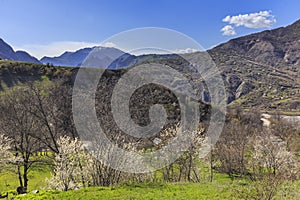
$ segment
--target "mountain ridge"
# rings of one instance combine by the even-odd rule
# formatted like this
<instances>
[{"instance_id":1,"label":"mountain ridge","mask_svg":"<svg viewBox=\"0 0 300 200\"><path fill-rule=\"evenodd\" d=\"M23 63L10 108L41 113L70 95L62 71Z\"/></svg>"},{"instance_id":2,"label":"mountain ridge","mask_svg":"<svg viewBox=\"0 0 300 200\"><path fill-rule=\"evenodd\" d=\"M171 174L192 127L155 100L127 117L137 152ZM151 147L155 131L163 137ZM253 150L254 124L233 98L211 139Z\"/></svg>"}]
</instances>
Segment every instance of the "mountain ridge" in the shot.
<instances>
[{"instance_id":1,"label":"mountain ridge","mask_svg":"<svg viewBox=\"0 0 300 200\"><path fill-rule=\"evenodd\" d=\"M238 54L262 63L270 65L296 65L300 64L300 40L299 42L300 34L300 20L298 20L290 25L260 32L232 39L217 46L207 51L212 54L216 52L233 55ZM0 57L4 59L37 63L50 64L57 66L68 66L75 67L79 66L96 47L88 47L77 50L73 52L67 51L58 56L51 57L45 56L39 60L30 55L24 51L14 51L12 47L10 46L0 38ZM110 47L100 47L110 49L117 49ZM286 38L287 32L289 32L289 38Z\"/></svg>"},{"instance_id":2,"label":"mountain ridge","mask_svg":"<svg viewBox=\"0 0 300 200\"><path fill-rule=\"evenodd\" d=\"M272 110L282 110L290 112L294 112L300 109L300 46L300 20L288 26L261 32L233 39L225 43L219 45L208 51L208 52L220 70L226 88L229 106L247 109L258 108L265 111ZM103 67L110 63L109 69L118 70L131 67L143 63L149 63L153 62L172 66L179 70L188 72L188 64L181 59L179 55L148 55L134 56L117 50L118 53L111 57L99 54L95 50L89 57L90 63L83 63L93 67ZM186 54L188 56L197 58L197 54L201 54L201 52ZM73 52L65 52L63 56L69 56ZM7 51L13 52L10 48L6 46Z\"/></svg>"},{"instance_id":3,"label":"mountain ridge","mask_svg":"<svg viewBox=\"0 0 300 200\"><path fill-rule=\"evenodd\" d=\"M208 52L215 52L217 51L224 54L229 54L233 55L238 54L245 57L252 59L255 61L274 66L285 65L300 65L300 20L298 20L290 25L270 30L267 30L260 32L232 39L213 48Z\"/></svg>"},{"instance_id":4,"label":"mountain ridge","mask_svg":"<svg viewBox=\"0 0 300 200\"><path fill-rule=\"evenodd\" d=\"M299 77L300 71L300 19L292 24L285 27L264 31L233 39L225 43L219 45L208 51L214 61L221 71L225 81L229 98L228 103L234 107L243 107L247 109L254 107L258 107L263 110L268 110L281 109L291 111L297 111L300 107L300 81Z\"/></svg>"},{"instance_id":5,"label":"mountain ridge","mask_svg":"<svg viewBox=\"0 0 300 200\"><path fill-rule=\"evenodd\" d=\"M79 66L88 55L93 49L95 47L89 47L81 49L80 49L74 52L71 52L67 51L62 54L58 56L52 57L45 56L40 59L40 62L44 64L48 64L47 63L51 64L55 66L71 66L75 67Z\"/></svg>"},{"instance_id":6,"label":"mountain ridge","mask_svg":"<svg viewBox=\"0 0 300 200\"><path fill-rule=\"evenodd\" d=\"M0 37L0 58L2 59L18 61L25 62L29 62L33 63L40 64L40 61L26 52L24 51L14 51L12 47L2 39Z\"/></svg>"}]
</instances>

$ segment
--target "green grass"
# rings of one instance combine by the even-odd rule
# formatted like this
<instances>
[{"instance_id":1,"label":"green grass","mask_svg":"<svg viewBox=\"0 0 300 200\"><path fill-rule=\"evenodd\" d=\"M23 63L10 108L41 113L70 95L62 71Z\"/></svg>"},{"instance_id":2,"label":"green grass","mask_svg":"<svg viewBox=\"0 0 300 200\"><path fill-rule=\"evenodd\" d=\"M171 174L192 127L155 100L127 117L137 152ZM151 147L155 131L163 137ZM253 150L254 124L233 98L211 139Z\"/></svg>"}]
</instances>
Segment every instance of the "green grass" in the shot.
<instances>
[{"instance_id":1,"label":"green grass","mask_svg":"<svg viewBox=\"0 0 300 200\"><path fill-rule=\"evenodd\" d=\"M137 200L142 199L156 200L173 199L171 200L190 199L252 199L250 198L255 192L255 183L245 179L236 178L235 180L231 180L226 174L214 173L213 181L209 183L207 177L203 178L201 183L153 183L135 184L133 183L110 187L91 187L85 188L75 191L66 191L68 192L46 190L46 186L45 179L51 176L51 169L49 166L41 165L35 165L29 173L29 181L28 194L24 195L16 195L15 191L18 185L18 179L16 174L9 170L2 171L0 175L0 190L4 195L8 190L9 194L9 198L13 197L15 199L29 199L33 200L38 199L52 200L56 199L77 200L90 200L103 199L107 200L116 199L114 200L122 199ZM284 184L283 189L278 192L276 199L300 199L299 195L300 187L300 181ZM33 194L32 191L37 189L41 192L37 194Z\"/></svg>"},{"instance_id":2,"label":"green grass","mask_svg":"<svg viewBox=\"0 0 300 200\"><path fill-rule=\"evenodd\" d=\"M123 185L116 187L91 187L74 191L61 192L57 191L42 191L37 194L28 194L24 196L18 196L14 199L47 199L86 200L96 200L100 199L111 200L111 199L118 200L128 199L129 200L163 200L167 199L174 200L213 199L251 199L251 194L256 193L252 185L256 183L250 183L242 180L230 181L228 177L226 180L203 183L187 183L165 184L139 184ZM279 192L275 199L298 199L299 196L300 182L296 182L294 183L289 183L283 186L283 190Z\"/></svg>"},{"instance_id":3,"label":"green grass","mask_svg":"<svg viewBox=\"0 0 300 200\"><path fill-rule=\"evenodd\" d=\"M32 167L33 168L29 171L28 176L29 181L28 183L29 185L28 190L42 189L46 187L45 179L50 177L51 175L51 170L49 166L41 165L36 165ZM9 168L1 171L0 174L0 192L9 191L16 191L16 189L19 185L18 178L17 174L13 171L15 171L15 167L13 166L9 166Z\"/></svg>"},{"instance_id":4,"label":"green grass","mask_svg":"<svg viewBox=\"0 0 300 200\"><path fill-rule=\"evenodd\" d=\"M179 184L171 184L137 185L124 185L117 187L92 187L75 191L60 192L54 191L42 192L38 195L30 194L22 197L14 198L17 199L73 199L85 199L90 200L95 199L230 199L231 193L226 190L227 185L218 185L214 183L207 184L185 183Z\"/></svg>"},{"instance_id":5,"label":"green grass","mask_svg":"<svg viewBox=\"0 0 300 200\"><path fill-rule=\"evenodd\" d=\"M50 168L46 166L35 166L29 174L29 189L28 187L29 194L22 196L23 195L16 196L15 188L19 185L17 175L12 172L6 170L6 172L0 174L0 190L4 195L7 190L9 193L10 197L15 197L15 199L84 199L89 200L96 199L169 199L229 199L232 195L231 187L240 185L241 181L236 181L232 182L228 176L224 174L215 173L213 182L208 182L203 179L203 183L159 183L137 184L127 184L111 187L94 187L84 188L77 191L69 191L65 192L55 191L46 191L45 188L46 185L45 180L46 177L50 177ZM36 189L40 190L40 193L33 195L31 191ZM9 183L9 187L6 187L6 183Z\"/></svg>"}]
</instances>

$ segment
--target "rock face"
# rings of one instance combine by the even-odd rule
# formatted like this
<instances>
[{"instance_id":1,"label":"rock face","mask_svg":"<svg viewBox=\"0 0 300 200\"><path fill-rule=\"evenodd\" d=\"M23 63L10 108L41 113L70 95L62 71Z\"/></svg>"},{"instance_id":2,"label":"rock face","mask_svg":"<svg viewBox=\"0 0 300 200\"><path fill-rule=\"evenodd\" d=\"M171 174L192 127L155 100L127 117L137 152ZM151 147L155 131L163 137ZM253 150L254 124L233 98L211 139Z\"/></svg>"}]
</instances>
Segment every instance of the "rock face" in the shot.
<instances>
[{"instance_id":1,"label":"rock face","mask_svg":"<svg viewBox=\"0 0 300 200\"><path fill-rule=\"evenodd\" d=\"M250 83L246 82L242 82L237 89L235 94L235 98L237 99L247 94L252 91L255 87Z\"/></svg>"},{"instance_id":2,"label":"rock face","mask_svg":"<svg viewBox=\"0 0 300 200\"><path fill-rule=\"evenodd\" d=\"M294 23L288 26L249 35L231 40L208 51L218 67L222 72L227 91L228 99L228 103L248 108L255 107L259 107L266 110L271 109L280 109L294 111L300 102L300 84L299 80L300 58L300 19Z\"/></svg>"},{"instance_id":3,"label":"rock face","mask_svg":"<svg viewBox=\"0 0 300 200\"><path fill-rule=\"evenodd\" d=\"M0 39L0 58L2 59L18 61L27 62L36 63L40 64L39 60L34 57L30 55L26 52L22 51L19 51L15 52L11 46L7 44L4 40Z\"/></svg>"}]
</instances>

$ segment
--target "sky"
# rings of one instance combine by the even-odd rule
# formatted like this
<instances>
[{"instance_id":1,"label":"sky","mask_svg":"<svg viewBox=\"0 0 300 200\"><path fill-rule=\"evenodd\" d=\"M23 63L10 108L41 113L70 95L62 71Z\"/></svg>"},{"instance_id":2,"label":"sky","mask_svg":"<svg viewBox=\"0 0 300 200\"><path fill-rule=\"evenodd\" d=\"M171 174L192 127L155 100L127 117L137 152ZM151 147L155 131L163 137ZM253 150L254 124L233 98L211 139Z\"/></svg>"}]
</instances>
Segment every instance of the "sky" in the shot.
<instances>
[{"instance_id":1,"label":"sky","mask_svg":"<svg viewBox=\"0 0 300 200\"><path fill-rule=\"evenodd\" d=\"M38 58L45 56L56 56L62 54L65 50L72 51L84 47L97 45L113 35L131 29L147 27L157 27L171 29L182 33L192 38L206 49L211 48L216 45L234 38L268 29L271 29L291 24L300 18L300 0L191 0L187 1L165 0L73 0L0 0L0 37L13 47L16 51L20 49L25 50Z\"/></svg>"}]
</instances>

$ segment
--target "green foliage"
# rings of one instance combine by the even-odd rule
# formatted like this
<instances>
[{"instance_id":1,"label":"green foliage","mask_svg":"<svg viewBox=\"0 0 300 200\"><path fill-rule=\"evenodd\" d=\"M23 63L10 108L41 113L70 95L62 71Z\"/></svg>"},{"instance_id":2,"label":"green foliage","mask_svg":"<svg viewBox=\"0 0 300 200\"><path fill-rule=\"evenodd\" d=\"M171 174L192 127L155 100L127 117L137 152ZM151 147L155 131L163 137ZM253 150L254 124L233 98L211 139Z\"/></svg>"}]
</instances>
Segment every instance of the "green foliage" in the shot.
<instances>
[{"instance_id":1,"label":"green foliage","mask_svg":"<svg viewBox=\"0 0 300 200\"><path fill-rule=\"evenodd\" d=\"M44 83L50 80L58 79L65 76L69 76L71 74L70 71L74 68L68 67L57 67L39 64L19 62L12 61L0 60L0 91L3 91L11 87L30 82L35 81L40 81Z\"/></svg>"}]
</instances>

